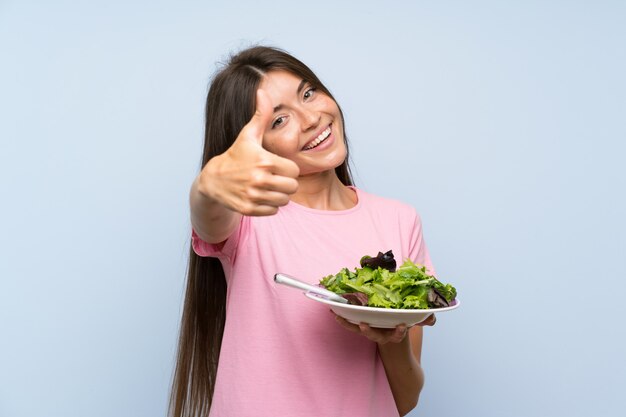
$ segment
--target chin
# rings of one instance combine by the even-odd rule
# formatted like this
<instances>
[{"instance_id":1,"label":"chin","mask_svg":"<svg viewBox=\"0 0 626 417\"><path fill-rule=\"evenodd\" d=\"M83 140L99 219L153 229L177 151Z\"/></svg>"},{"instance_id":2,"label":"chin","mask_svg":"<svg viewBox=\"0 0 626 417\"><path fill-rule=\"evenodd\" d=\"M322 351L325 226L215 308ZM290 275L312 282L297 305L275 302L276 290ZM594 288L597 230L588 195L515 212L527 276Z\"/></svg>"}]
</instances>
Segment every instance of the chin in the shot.
<instances>
[{"instance_id":1,"label":"chin","mask_svg":"<svg viewBox=\"0 0 626 417\"><path fill-rule=\"evenodd\" d=\"M308 176L322 173L327 172L334 172L337 167L341 166L344 161L345 161L345 157L334 161L330 161L322 166L314 166L300 167L300 176Z\"/></svg>"}]
</instances>

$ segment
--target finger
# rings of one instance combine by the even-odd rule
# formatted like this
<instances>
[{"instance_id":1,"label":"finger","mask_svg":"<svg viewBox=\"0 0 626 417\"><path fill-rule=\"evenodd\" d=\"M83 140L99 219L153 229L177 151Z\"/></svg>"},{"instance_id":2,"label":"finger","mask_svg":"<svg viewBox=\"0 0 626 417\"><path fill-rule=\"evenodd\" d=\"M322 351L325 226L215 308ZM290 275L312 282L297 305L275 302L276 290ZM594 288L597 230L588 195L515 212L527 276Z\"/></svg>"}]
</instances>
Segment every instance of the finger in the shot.
<instances>
[{"instance_id":1,"label":"finger","mask_svg":"<svg viewBox=\"0 0 626 417\"><path fill-rule=\"evenodd\" d=\"M262 146L263 136L270 124L273 116L273 110L269 96L265 91L259 88L256 93L256 107L254 115L245 127L257 144Z\"/></svg>"},{"instance_id":2,"label":"finger","mask_svg":"<svg viewBox=\"0 0 626 417\"><path fill-rule=\"evenodd\" d=\"M278 210L276 206L270 205L258 205L255 209L255 216L270 216L276 214Z\"/></svg>"},{"instance_id":3,"label":"finger","mask_svg":"<svg viewBox=\"0 0 626 417\"><path fill-rule=\"evenodd\" d=\"M351 331L356 333L360 333L360 331L359 326L349 322L343 318L337 315L335 315L335 320L343 327ZM336 314L335 313L331 311L332 314Z\"/></svg>"},{"instance_id":4,"label":"finger","mask_svg":"<svg viewBox=\"0 0 626 417\"><path fill-rule=\"evenodd\" d=\"M252 189L248 191L248 195L250 199L254 204L259 205L263 205L275 207L279 207L287 205L290 199L288 194L269 190L257 189Z\"/></svg>"},{"instance_id":5,"label":"finger","mask_svg":"<svg viewBox=\"0 0 626 417\"><path fill-rule=\"evenodd\" d=\"M270 191L275 191L280 193L289 194L293 194L297 191L298 187L298 182L296 179L279 175L270 175L265 180L265 184L260 188Z\"/></svg>"},{"instance_id":6,"label":"finger","mask_svg":"<svg viewBox=\"0 0 626 417\"><path fill-rule=\"evenodd\" d=\"M421 322L416 324L416 325L423 326L433 326L436 322L436 318L435 314L431 314L431 315Z\"/></svg>"},{"instance_id":7,"label":"finger","mask_svg":"<svg viewBox=\"0 0 626 417\"><path fill-rule=\"evenodd\" d=\"M360 328L361 332L370 339L376 342L381 344L392 343L398 343L402 341L406 337L408 330L407 326L404 323L397 326L393 329L373 328L369 325L365 323L361 323Z\"/></svg>"},{"instance_id":8,"label":"finger","mask_svg":"<svg viewBox=\"0 0 626 417\"><path fill-rule=\"evenodd\" d=\"M390 332L388 329L384 329L372 328L369 324L361 322L359 325L359 328L362 334L366 336L369 339L375 342L384 344L388 340Z\"/></svg>"},{"instance_id":9,"label":"finger","mask_svg":"<svg viewBox=\"0 0 626 417\"><path fill-rule=\"evenodd\" d=\"M390 338L389 341L394 343L398 343L402 341L406 337L408 330L406 324L399 324L394 330L394 332Z\"/></svg>"},{"instance_id":10,"label":"finger","mask_svg":"<svg viewBox=\"0 0 626 417\"><path fill-rule=\"evenodd\" d=\"M264 164L258 169L256 169L251 172L248 177L249 185L248 191L262 190L269 191L273 191L285 194L292 194L296 192L298 188L298 182L296 179L275 174L270 173L271 165ZM254 194L249 197L255 198Z\"/></svg>"},{"instance_id":11,"label":"finger","mask_svg":"<svg viewBox=\"0 0 626 417\"><path fill-rule=\"evenodd\" d=\"M274 174L286 177L295 178L299 177L300 170L297 164L293 161L289 159L281 157L273 154L271 172Z\"/></svg>"},{"instance_id":12,"label":"finger","mask_svg":"<svg viewBox=\"0 0 626 417\"><path fill-rule=\"evenodd\" d=\"M276 214L279 209L275 206L271 205L257 204L248 204L243 208L234 211L238 212L247 216L268 216Z\"/></svg>"}]
</instances>

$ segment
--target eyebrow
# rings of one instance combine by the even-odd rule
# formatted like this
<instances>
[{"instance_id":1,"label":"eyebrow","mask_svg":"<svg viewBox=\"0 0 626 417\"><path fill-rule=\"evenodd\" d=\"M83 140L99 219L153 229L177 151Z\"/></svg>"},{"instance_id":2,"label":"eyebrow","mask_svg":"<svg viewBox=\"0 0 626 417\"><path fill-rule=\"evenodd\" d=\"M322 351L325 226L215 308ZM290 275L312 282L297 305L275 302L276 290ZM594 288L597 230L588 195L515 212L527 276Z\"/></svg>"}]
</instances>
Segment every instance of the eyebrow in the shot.
<instances>
[{"instance_id":1,"label":"eyebrow","mask_svg":"<svg viewBox=\"0 0 626 417\"><path fill-rule=\"evenodd\" d=\"M307 80L303 79L300 83L297 89L297 94L299 95L302 90L308 82ZM282 109L285 106L282 104L277 105L279 106L274 107L273 112L276 112Z\"/></svg>"}]
</instances>

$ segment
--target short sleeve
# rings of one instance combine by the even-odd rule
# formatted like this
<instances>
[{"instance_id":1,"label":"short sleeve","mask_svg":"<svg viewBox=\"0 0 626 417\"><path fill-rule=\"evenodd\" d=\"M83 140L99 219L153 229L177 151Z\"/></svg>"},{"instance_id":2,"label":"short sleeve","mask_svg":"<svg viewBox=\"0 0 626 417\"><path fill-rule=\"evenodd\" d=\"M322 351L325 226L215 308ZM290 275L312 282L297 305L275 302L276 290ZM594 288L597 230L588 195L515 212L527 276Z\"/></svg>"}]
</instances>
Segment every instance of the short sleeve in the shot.
<instances>
[{"instance_id":1,"label":"short sleeve","mask_svg":"<svg viewBox=\"0 0 626 417\"><path fill-rule=\"evenodd\" d=\"M248 224L249 223L246 216L242 216L242 219L233 233L228 239L223 242L215 244L206 242L199 237L192 227L192 248L197 255L203 257L214 257L234 263L237 251L237 249Z\"/></svg>"},{"instance_id":2,"label":"short sleeve","mask_svg":"<svg viewBox=\"0 0 626 417\"><path fill-rule=\"evenodd\" d=\"M422 224L421 218L418 213L414 211L413 227L411 232L409 248L409 254L410 258L414 263L425 266L431 275L437 275L431 261L428 249L424 240Z\"/></svg>"}]
</instances>

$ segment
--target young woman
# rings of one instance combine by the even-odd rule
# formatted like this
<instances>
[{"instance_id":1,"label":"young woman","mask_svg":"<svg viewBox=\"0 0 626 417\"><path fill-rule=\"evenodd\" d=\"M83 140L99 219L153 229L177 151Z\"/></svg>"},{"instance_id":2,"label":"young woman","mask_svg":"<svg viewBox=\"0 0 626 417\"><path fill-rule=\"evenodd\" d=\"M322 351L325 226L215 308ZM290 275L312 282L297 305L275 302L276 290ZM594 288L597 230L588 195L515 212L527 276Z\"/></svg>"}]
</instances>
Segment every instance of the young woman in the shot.
<instances>
[{"instance_id":1,"label":"young woman","mask_svg":"<svg viewBox=\"0 0 626 417\"><path fill-rule=\"evenodd\" d=\"M395 329L379 329L347 323L323 306L273 282L274 273L281 272L314 283L344 267L354 268L362 256L392 249L398 260L409 258L434 273L422 235L420 218L413 208L397 201L374 196L352 185L343 115L334 98L310 69L291 55L275 48L255 47L240 52L214 77L207 97L205 143L201 170L190 191L192 235L188 280L170 408L172 416L261 417L265 416L326 417L382 417L404 415L416 406L424 378L420 363L422 328L399 326ZM435 324L433 315L423 326Z\"/></svg>"}]
</instances>

